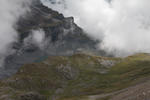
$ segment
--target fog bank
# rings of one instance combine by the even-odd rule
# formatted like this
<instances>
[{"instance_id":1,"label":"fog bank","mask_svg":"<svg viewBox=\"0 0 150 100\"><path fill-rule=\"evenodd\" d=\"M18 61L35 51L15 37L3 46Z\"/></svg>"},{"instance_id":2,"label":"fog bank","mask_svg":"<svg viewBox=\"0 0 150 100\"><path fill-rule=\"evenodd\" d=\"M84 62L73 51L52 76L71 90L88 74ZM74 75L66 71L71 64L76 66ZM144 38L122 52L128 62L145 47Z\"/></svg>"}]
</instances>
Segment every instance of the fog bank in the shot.
<instances>
[{"instance_id":1,"label":"fog bank","mask_svg":"<svg viewBox=\"0 0 150 100\"><path fill-rule=\"evenodd\" d=\"M100 43L98 47L98 48L103 49L109 53L113 53L117 56L126 56L134 53L141 52L150 53L150 12L149 14L150 8L150 0L42 0L43 3L49 7L58 11L62 13L66 16L72 16L75 18L75 22L85 30L88 34L89 35L94 38L102 41L101 45Z\"/></svg>"}]
</instances>

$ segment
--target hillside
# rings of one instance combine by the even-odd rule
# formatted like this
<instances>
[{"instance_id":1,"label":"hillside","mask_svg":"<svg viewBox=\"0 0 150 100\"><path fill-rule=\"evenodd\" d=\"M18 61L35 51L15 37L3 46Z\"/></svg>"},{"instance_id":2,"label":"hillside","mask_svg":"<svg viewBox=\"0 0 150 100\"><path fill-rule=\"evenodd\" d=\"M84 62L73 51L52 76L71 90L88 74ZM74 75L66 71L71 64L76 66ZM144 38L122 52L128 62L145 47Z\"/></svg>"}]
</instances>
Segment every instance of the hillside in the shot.
<instances>
[{"instance_id":1,"label":"hillside","mask_svg":"<svg viewBox=\"0 0 150 100\"><path fill-rule=\"evenodd\" d=\"M2 80L0 83L0 100L58 100L129 100L130 96L131 100L148 100L149 94L148 97L144 91L148 91L149 87L145 87L150 85L146 82L149 78L150 74L150 54L138 54L124 58L114 58L95 56L83 54L76 54L71 56L54 56L48 57L44 59L38 59L35 63L27 64L20 68L18 72L10 78ZM130 91L133 95L127 95ZM142 88L141 91L138 91L139 88ZM142 95L138 97L137 95ZM147 90L143 89L146 88Z\"/></svg>"}]
</instances>

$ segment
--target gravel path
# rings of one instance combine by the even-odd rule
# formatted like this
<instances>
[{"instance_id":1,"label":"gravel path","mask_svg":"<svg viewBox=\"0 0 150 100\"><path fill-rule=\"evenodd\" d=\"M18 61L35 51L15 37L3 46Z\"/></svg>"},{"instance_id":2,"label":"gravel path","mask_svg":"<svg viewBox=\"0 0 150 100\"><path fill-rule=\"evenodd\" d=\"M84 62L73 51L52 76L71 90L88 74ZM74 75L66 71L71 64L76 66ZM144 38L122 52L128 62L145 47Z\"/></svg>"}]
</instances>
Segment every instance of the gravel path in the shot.
<instances>
[{"instance_id":1,"label":"gravel path","mask_svg":"<svg viewBox=\"0 0 150 100\"><path fill-rule=\"evenodd\" d=\"M88 97L88 100L99 100L106 97L111 96L111 99L109 100L150 100L150 79L146 79L146 81L144 78L144 81L139 83L139 84L136 85L122 90L116 92L105 94L97 95L93 95Z\"/></svg>"},{"instance_id":2,"label":"gravel path","mask_svg":"<svg viewBox=\"0 0 150 100\"><path fill-rule=\"evenodd\" d=\"M137 85L126 89L125 91L118 94L114 96L113 96L111 100L150 100L150 80L147 81L143 83L141 83Z\"/></svg>"}]
</instances>

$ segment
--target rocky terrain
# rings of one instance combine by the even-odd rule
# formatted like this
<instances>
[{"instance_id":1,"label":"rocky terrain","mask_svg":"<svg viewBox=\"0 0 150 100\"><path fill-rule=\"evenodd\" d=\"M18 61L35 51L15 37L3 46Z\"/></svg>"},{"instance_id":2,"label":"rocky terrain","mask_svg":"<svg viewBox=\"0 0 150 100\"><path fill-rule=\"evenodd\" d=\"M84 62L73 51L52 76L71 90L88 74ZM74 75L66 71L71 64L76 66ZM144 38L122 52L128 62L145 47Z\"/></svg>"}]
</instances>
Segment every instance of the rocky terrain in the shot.
<instances>
[{"instance_id":1,"label":"rocky terrain","mask_svg":"<svg viewBox=\"0 0 150 100\"><path fill-rule=\"evenodd\" d=\"M34 63L25 65L21 67L17 73L9 78L0 81L0 100L148 100L149 98L149 81L148 81L150 73L150 54L138 54L124 58L117 58L105 57L95 56L84 54L76 54L71 56L51 56L47 58L40 63L38 59L36 63Z\"/></svg>"}]
</instances>

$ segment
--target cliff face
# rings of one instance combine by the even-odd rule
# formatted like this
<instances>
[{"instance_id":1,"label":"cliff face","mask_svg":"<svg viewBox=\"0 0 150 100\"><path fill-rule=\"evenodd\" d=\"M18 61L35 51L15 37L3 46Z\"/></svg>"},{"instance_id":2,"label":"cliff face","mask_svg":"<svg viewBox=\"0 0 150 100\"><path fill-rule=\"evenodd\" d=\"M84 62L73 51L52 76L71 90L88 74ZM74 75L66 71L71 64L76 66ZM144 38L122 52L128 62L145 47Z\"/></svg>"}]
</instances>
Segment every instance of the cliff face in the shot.
<instances>
[{"instance_id":1,"label":"cliff face","mask_svg":"<svg viewBox=\"0 0 150 100\"><path fill-rule=\"evenodd\" d=\"M96 46L97 42L91 39L87 36L85 34L83 30L74 23L74 19L72 17L66 18L61 14L46 7L38 0L33 0L33 2L31 6L31 11L26 14L25 16L22 16L18 22L16 27L18 31L19 35L19 41L15 43L14 42L13 49L15 52L11 55L8 56L5 61L5 68L0 70L0 78L11 75L11 74L16 72L18 68L24 64L29 63L31 63L40 58L43 59L47 57L47 56L66 55L71 55L77 52L91 52L103 54L105 52L96 50ZM32 41L31 39L28 39L30 36L33 30L41 30L44 34L44 39L40 48L39 45L35 45Z\"/></svg>"},{"instance_id":2,"label":"cliff face","mask_svg":"<svg viewBox=\"0 0 150 100\"><path fill-rule=\"evenodd\" d=\"M29 35L31 30L41 29L44 30L46 39L48 42L45 48L47 48L47 53L51 55L65 55L72 54L76 52L80 49L87 50L93 49L94 50L96 45L96 41L93 40L86 36L82 29L75 24L74 21L73 17L65 18L63 15L44 6L40 3L36 3L31 6L31 12L28 13L26 17L21 19L18 23L18 30L20 34L20 40L21 42Z\"/></svg>"}]
</instances>

